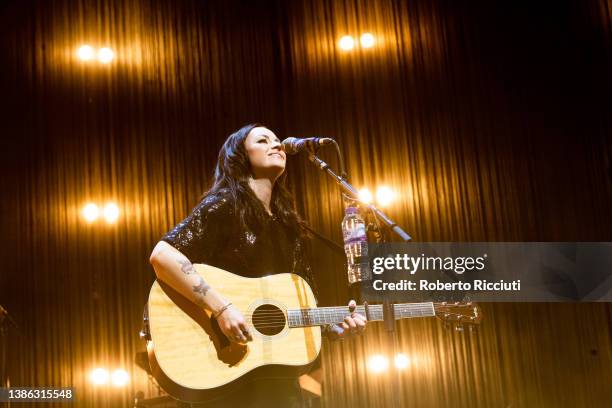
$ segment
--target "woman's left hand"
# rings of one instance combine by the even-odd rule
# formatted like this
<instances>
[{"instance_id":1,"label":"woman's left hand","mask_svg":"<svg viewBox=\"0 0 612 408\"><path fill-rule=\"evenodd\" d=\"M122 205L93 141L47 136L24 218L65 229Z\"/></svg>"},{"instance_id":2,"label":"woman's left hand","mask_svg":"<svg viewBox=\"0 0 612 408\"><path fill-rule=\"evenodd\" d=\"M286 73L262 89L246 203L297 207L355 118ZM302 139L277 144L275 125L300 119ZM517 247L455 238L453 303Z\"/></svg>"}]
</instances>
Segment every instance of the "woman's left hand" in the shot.
<instances>
[{"instance_id":1,"label":"woman's left hand","mask_svg":"<svg viewBox=\"0 0 612 408\"><path fill-rule=\"evenodd\" d=\"M343 330L336 333L338 338L345 338L353 336L362 334L365 330L367 322L366 317L359 313L355 312L356 304L355 300L351 300L348 305L351 314L345 317L344 321L339 325Z\"/></svg>"}]
</instances>

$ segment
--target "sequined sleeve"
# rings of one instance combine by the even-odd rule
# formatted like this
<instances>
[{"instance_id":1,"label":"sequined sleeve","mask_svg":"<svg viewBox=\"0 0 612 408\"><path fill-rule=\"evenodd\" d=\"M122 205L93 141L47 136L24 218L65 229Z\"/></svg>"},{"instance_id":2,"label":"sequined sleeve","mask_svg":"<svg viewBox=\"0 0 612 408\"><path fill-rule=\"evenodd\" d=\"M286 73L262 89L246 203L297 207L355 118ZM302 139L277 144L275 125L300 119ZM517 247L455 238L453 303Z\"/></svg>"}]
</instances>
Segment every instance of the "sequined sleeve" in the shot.
<instances>
[{"instance_id":1,"label":"sequined sleeve","mask_svg":"<svg viewBox=\"0 0 612 408\"><path fill-rule=\"evenodd\" d=\"M185 219L178 224L162 238L181 252L193 263L212 263L215 255L224 246L232 232L233 220L233 212L227 198L214 195L204 198Z\"/></svg>"}]
</instances>

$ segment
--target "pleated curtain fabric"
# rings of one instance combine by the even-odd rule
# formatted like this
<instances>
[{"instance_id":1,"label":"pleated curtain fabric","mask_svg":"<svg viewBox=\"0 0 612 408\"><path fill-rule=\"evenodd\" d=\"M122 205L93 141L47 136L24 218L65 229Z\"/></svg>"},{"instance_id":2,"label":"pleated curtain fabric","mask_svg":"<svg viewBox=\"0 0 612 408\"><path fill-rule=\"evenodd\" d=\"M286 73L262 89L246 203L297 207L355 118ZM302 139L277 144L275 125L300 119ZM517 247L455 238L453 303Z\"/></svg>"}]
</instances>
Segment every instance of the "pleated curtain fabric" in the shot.
<instances>
[{"instance_id":1,"label":"pleated curtain fabric","mask_svg":"<svg viewBox=\"0 0 612 408\"><path fill-rule=\"evenodd\" d=\"M609 116L611 13L608 1L529 2L365 1L172 1L7 1L0 7L2 42L2 227L0 301L20 327L11 330L8 343L8 372L13 386L75 386L81 406L109 407L128 406L138 390L155 397L158 391L134 362L134 353L145 350L139 335L143 306L155 276L147 258L158 239L188 213L209 186L220 145L230 133L248 122L263 122L281 137L327 136L338 140L353 184L360 187L390 186L397 198L384 210L418 241L611 241L612 153ZM385 330L372 324L361 339L325 345L322 353L324 407L386 406L395 391L402 406L507 407L553 407L604 406L612 397L612 310L609 304L485 304L485 321L477 334L448 331L435 319L403 321L397 325L398 351L408 357L408 366L399 373L400 389L388 389L393 370L377 375L367 370L369 356L384 352ZM313 228L339 243L343 204L337 187L301 155L288 160L288 185L295 195L297 207ZM313 246L313 265L324 305L344 305L349 298L342 258L317 241ZM125 368L133 378L126 388L94 387L87 375L94 367ZM88 201L103 206L113 200L121 211L115 224L85 222L80 211ZM75 58L80 45L112 48L115 58L107 64ZM337 43L347 34L356 40L353 50L342 50ZM363 33L374 35L374 46L366 49L359 42ZM323 159L338 166L332 149L320 151Z\"/></svg>"}]
</instances>

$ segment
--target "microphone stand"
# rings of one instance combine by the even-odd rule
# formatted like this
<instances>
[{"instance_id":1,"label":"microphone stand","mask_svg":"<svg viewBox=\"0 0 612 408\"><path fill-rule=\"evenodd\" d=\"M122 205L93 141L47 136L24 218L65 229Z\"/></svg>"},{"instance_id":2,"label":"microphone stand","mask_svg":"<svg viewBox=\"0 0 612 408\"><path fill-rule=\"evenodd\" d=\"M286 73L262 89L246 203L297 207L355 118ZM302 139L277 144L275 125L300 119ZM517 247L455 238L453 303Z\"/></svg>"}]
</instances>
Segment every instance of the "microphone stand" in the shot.
<instances>
[{"instance_id":1,"label":"microphone stand","mask_svg":"<svg viewBox=\"0 0 612 408\"><path fill-rule=\"evenodd\" d=\"M405 242L411 241L411 237L396 223L380 210L373 205L364 203L360 200L358 191L343 177L339 176L330 168L328 164L319 158L316 154L316 149L314 150L309 150L309 160L314 164L322 171L326 172L341 188L348 196L361 203L361 204L375 215L376 219L382 221L385 225Z\"/></svg>"},{"instance_id":2,"label":"microphone stand","mask_svg":"<svg viewBox=\"0 0 612 408\"><path fill-rule=\"evenodd\" d=\"M331 250L338 255L344 257L345 255L344 248L335 242L330 239L326 237L309 226L304 224L304 228L310 232L315 238L319 239L319 241L323 243Z\"/></svg>"},{"instance_id":3,"label":"microphone stand","mask_svg":"<svg viewBox=\"0 0 612 408\"><path fill-rule=\"evenodd\" d=\"M384 235L380 229L380 220L384 223L388 229L395 233L402 241L407 242L412 238L396 223L380 210L373 205L364 203L360 200L358 191L347 180L343 164L342 167L342 176L338 176L329 166L329 165L317 156L318 147L313 148L308 148L308 157L310 161L322 171L326 172L340 187L349 197L359 202L370 211L374 218L375 222L375 229L378 233L378 239L382 242ZM394 303L386 299L383 302L383 318L385 329L387 332L387 346L389 364L394 365L395 353L397 346L397 334L395 328L395 320ZM390 385L393 407L401 407L399 395L400 389L399 373L395 372L391 377ZM336 145L341 164L343 161L338 146Z\"/></svg>"}]
</instances>

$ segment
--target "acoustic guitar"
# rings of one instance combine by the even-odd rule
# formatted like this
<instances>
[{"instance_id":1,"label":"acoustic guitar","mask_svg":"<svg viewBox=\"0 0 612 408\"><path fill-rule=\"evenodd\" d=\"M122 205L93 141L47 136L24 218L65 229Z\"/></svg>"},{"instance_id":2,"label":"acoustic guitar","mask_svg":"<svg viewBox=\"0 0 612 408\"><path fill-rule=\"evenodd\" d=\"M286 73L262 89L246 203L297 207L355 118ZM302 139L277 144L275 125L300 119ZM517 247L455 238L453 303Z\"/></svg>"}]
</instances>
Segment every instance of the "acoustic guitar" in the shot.
<instances>
[{"instance_id":1,"label":"acoustic guitar","mask_svg":"<svg viewBox=\"0 0 612 408\"><path fill-rule=\"evenodd\" d=\"M254 341L244 345L229 341L209 314L160 281L156 281L152 286L148 301L148 316L149 334L147 348L152 373L162 388L175 398L189 402L206 401L231 391L256 377L294 377L300 375L318 356L321 346L321 325L339 323L349 314L348 306L334 307L317 307L315 296L306 281L298 275L286 273L259 278L245 278L208 265L194 264L196 271L213 287L229 299L244 315ZM445 320L460 323L477 324L481 318L480 309L474 304L424 302L392 305L395 319L437 316ZM369 305L366 310L370 321L383 321L382 305ZM356 312L367 315L365 306L358 306Z\"/></svg>"}]
</instances>

